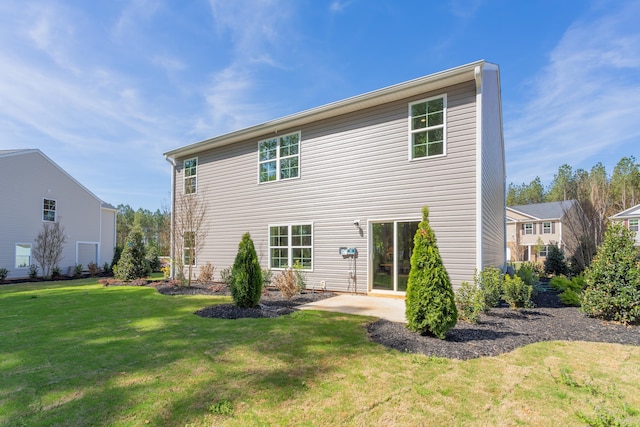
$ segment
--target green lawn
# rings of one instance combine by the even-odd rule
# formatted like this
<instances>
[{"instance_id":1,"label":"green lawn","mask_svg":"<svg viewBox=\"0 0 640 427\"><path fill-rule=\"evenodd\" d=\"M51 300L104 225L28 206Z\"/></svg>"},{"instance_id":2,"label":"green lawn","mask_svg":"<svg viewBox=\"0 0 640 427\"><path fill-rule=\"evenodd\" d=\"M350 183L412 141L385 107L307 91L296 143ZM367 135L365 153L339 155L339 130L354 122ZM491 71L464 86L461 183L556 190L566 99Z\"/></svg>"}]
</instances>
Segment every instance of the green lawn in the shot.
<instances>
[{"instance_id":1,"label":"green lawn","mask_svg":"<svg viewBox=\"0 0 640 427\"><path fill-rule=\"evenodd\" d=\"M149 287L102 287L93 279L73 281L0 286L0 426L129 426L292 425L536 425L614 425L608 420L640 425L640 347L609 344L552 342L530 345L505 355L468 361L447 360L392 351L368 341L363 325L372 319L325 312L303 311L276 319L221 320L200 318L192 314L195 310L225 300L212 297L162 296Z\"/></svg>"}]
</instances>

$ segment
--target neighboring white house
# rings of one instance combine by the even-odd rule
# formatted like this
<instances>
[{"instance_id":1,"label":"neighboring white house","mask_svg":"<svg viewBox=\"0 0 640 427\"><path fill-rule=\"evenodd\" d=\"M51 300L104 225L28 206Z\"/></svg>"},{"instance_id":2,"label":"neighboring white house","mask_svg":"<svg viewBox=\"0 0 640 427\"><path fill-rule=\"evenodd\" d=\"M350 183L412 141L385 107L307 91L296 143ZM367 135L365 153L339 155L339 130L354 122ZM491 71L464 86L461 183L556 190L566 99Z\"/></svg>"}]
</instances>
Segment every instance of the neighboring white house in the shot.
<instances>
[{"instance_id":1,"label":"neighboring white house","mask_svg":"<svg viewBox=\"0 0 640 427\"><path fill-rule=\"evenodd\" d=\"M41 232L45 223L59 222L64 228L67 237L59 267L64 275L77 264L82 264L86 270L90 261L101 266L112 261L116 240L116 208L102 201L73 178L38 149L23 149L21 150L0 150L0 267L8 270L8 278L28 277L30 264L37 264L31 253L37 235Z\"/></svg>"},{"instance_id":2,"label":"neighboring white house","mask_svg":"<svg viewBox=\"0 0 640 427\"><path fill-rule=\"evenodd\" d=\"M618 222L622 222L628 229L635 232L635 245L640 247L640 233L639 229L640 213L640 204L639 204L610 217L610 220Z\"/></svg>"},{"instance_id":3,"label":"neighboring white house","mask_svg":"<svg viewBox=\"0 0 640 427\"><path fill-rule=\"evenodd\" d=\"M210 261L218 272L232 265L243 232L251 233L263 268L270 268L275 274L298 261L306 270L308 287L340 291L404 294L406 287L413 241L423 206L427 205L442 257L454 285L473 280L474 270L489 266L505 266L505 171L499 69L495 64L479 61L188 145L164 154L172 166L172 213L180 196L201 197L207 204L207 236L205 245L193 261L196 269Z\"/></svg>"},{"instance_id":4,"label":"neighboring white house","mask_svg":"<svg viewBox=\"0 0 640 427\"><path fill-rule=\"evenodd\" d=\"M512 261L538 261L543 262L547 257L549 245L555 245L564 251L568 247L575 247L575 231L571 229L571 224L576 223L578 213L580 209L579 203L575 200L559 201L506 207L508 259ZM565 254L569 257L574 254Z\"/></svg>"}]
</instances>

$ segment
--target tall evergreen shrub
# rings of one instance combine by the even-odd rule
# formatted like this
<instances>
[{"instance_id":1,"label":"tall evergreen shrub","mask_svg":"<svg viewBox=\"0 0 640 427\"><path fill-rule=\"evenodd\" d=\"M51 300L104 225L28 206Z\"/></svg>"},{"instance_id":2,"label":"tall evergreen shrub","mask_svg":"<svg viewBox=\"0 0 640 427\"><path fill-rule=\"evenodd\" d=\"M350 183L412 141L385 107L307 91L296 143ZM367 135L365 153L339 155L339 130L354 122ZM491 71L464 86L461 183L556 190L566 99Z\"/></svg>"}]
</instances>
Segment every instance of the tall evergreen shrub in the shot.
<instances>
[{"instance_id":1,"label":"tall evergreen shrub","mask_svg":"<svg viewBox=\"0 0 640 427\"><path fill-rule=\"evenodd\" d=\"M234 303L240 307L253 307L257 305L260 299L262 290L262 272L258 260L254 244L248 232L243 235L239 245L237 254L232 268L230 289Z\"/></svg>"},{"instance_id":2,"label":"tall evergreen shrub","mask_svg":"<svg viewBox=\"0 0 640 427\"><path fill-rule=\"evenodd\" d=\"M544 266L545 273L549 274L558 275L566 275L568 272L568 268L563 251L555 245L549 245L547 257L545 261Z\"/></svg>"},{"instance_id":3,"label":"tall evergreen shrub","mask_svg":"<svg viewBox=\"0 0 640 427\"><path fill-rule=\"evenodd\" d=\"M148 276L150 272L149 264L146 259L146 254L141 231L134 228L129 234L121 255L114 270L114 275L117 280L129 281Z\"/></svg>"},{"instance_id":4,"label":"tall evergreen shrub","mask_svg":"<svg viewBox=\"0 0 640 427\"><path fill-rule=\"evenodd\" d=\"M638 250L634 246L634 233L626 228L623 224L615 223L610 226L605 233L604 240L591 264L585 271L585 277L587 286L582 297L582 309L588 316L628 323L640 323L640 262L638 258Z\"/></svg>"},{"instance_id":5,"label":"tall evergreen shrub","mask_svg":"<svg viewBox=\"0 0 640 427\"><path fill-rule=\"evenodd\" d=\"M411 260L411 265L406 294L406 314L409 329L424 335L431 334L441 339L445 338L447 331L454 327L457 321L457 311L452 286L447 272L444 266L438 249L435 235L428 221L429 209L425 206L422 210L422 218L414 239L414 248Z\"/></svg>"}]
</instances>

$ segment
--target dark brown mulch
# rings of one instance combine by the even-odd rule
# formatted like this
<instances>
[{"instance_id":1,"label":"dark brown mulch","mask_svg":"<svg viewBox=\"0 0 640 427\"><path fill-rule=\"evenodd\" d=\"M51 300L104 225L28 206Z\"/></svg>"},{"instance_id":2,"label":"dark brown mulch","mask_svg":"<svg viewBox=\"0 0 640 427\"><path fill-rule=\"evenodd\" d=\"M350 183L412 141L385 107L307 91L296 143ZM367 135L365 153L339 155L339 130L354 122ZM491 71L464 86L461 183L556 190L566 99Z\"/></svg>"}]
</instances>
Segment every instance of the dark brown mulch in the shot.
<instances>
[{"instance_id":1,"label":"dark brown mulch","mask_svg":"<svg viewBox=\"0 0 640 427\"><path fill-rule=\"evenodd\" d=\"M466 360L479 357L500 355L530 343L560 340L616 343L640 346L640 326L627 326L611 322L606 322L587 317L576 308L563 306L554 291L538 292L534 300L535 308L515 310L505 307L492 308L487 314L481 315L478 325L460 321L443 340L409 331L405 324L382 319L367 325L368 336L373 341L402 352L417 353L432 356ZM232 304L221 304L205 308L195 313L200 316L226 319L276 317L294 312L297 306L336 295L330 292L308 293L298 295L290 300L284 299L276 288L265 288L259 306L252 308L240 308ZM226 285L194 283L190 288L173 286L164 282L152 285L160 292L168 295L185 294L230 295Z\"/></svg>"},{"instance_id":2,"label":"dark brown mulch","mask_svg":"<svg viewBox=\"0 0 640 427\"><path fill-rule=\"evenodd\" d=\"M457 325L448 332L445 340L408 331L405 324L379 320L366 326L371 340L400 351L463 360L486 356L494 356L508 352L530 343L559 340L616 343L640 346L640 326L628 326L587 317L575 307L564 307L554 292L539 292L534 301L537 307L530 309L512 310L507 307L493 308L485 315L481 315L479 323L475 324L459 321Z\"/></svg>"}]
</instances>

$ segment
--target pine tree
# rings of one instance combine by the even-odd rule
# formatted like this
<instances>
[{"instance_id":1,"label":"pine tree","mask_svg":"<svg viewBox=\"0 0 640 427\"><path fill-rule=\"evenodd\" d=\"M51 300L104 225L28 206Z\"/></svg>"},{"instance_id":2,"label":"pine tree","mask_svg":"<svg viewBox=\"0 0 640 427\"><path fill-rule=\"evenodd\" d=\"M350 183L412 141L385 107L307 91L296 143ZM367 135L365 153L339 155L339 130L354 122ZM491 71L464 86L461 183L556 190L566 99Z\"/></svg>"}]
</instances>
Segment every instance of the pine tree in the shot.
<instances>
[{"instance_id":1,"label":"pine tree","mask_svg":"<svg viewBox=\"0 0 640 427\"><path fill-rule=\"evenodd\" d=\"M133 280L147 276L150 272L149 266L146 257L145 247L142 238L142 234L138 229L134 228L129 234L120 258L114 270L114 276L119 280L128 281Z\"/></svg>"},{"instance_id":2,"label":"pine tree","mask_svg":"<svg viewBox=\"0 0 640 427\"><path fill-rule=\"evenodd\" d=\"M422 334L431 334L441 339L445 338L447 331L455 326L457 319L457 310L455 304L454 294L450 280L439 253L435 235L428 221L428 208L424 206L422 212L423 216L414 239L414 249L411 258L411 265L406 294L406 314L409 329Z\"/></svg>"},{"instance_id":3,"label":"pine tree","mask_svg":"<svg viewBox=\"0 0 640 427\"><path fill-rule=\"evenodd\" d=\"M261 268L259 264L254 244L248 232L243 235L239 245L237 254L233 265L230 289L234 303L240 307L253 307L257 305L260 299L263 285Z\"/></svg>"}]
</instances>

